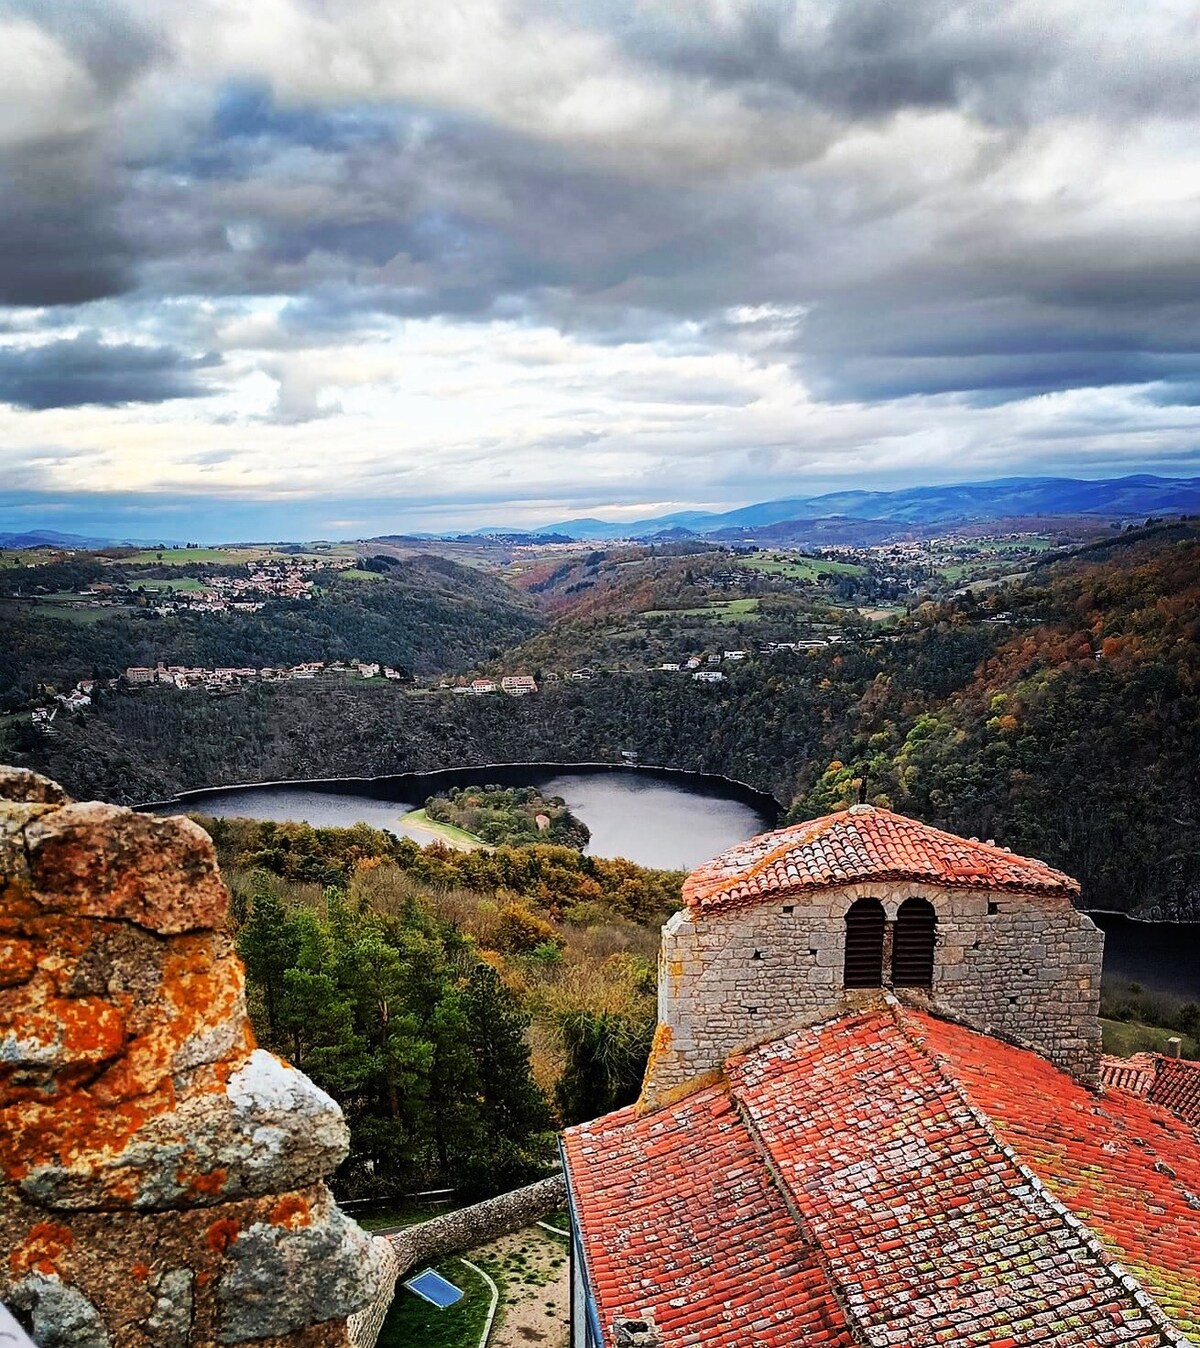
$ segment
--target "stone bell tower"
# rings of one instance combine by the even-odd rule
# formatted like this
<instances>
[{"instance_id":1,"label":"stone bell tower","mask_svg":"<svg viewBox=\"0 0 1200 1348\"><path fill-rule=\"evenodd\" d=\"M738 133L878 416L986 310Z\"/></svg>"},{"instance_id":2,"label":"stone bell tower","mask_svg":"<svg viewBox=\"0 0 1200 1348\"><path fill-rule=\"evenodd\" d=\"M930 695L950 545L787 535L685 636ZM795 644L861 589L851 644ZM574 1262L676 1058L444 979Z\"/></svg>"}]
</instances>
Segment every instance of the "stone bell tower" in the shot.
<instances>
[{"instance_id":1,"label":"stone bell tower","mask_svg":"<svg viewBox=\"0 0 1200 1348\"><path fill-rule=\"evenodd\" d=\"M730 1054L888 993L943 1012L991 1034L1028 1046L1084 1081L1094 1081L1100 1054L1099 1001L1103 935L1073 904L1079 883L1043 863L941 831L878 807L863 805L754 838L725 852L690 875L683 888L685 906L664 926L660 956L658 1030L643 1089L643 1107L652 1108L706 1073L716 1073Z\"/></svg>"}]
</instances>

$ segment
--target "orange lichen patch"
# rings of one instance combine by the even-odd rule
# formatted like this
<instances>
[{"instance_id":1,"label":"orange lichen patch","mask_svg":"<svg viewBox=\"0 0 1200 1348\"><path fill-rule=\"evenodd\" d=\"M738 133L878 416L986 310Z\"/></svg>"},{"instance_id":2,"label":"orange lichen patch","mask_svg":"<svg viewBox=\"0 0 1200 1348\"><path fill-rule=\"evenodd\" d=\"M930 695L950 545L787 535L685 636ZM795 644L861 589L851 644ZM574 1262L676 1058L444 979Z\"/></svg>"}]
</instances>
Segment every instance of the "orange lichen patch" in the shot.
<instances>
[{"instance_id":1,"label":"orange lichen patch","mask_svg":"<svg viewBox=\"0 0 1200 1348\"><path fill-rule=\"evenodd\" d=\"M41 1163L71 1166L92 1157L97 1165L105 1156L121 1151L148 1119L174 1106L174 1093L169 1081L162 1090L115 1106L99 1104L87 1088L69 1092L49 1102L25 1100L0 1110L0 1168L11 1180L19 1182Z\"/></svg>"},{"instance_id":2,"label":"orange lichen patch","mask_svg":"<svg viewBox=\"0 0 1200 1348\"><path fill-rule=\"evenodd\" d=\"M37 953L35 945L29 940L13 937L0 937L0 987L7 988L26 983L32 976L37 966Z\"/></svg>"},{"instance_id":3,"label":"orange lichen patch","mask_svg":"<svg viewBox=\"0 0 1200 1348\"><path fill-rule=\"evenodd\" d=\"M162 986L163 998L173 1019L172 1027L176 1041L180 1043L196 1034L225 1022L232 1015L241 1013L244 980L241 967L235 955L226 948L216 949L213 937L203 936L184 938L174 942L164 963Z\"/></svg>"},{"instance_id":4,"label":"orange lichen patch","mask_svg":"<svg viewBox=\"0 0 1200 1348\"><path fill-rule=\"evenodd\" d=\"M133 1278L139 1281L144 1281L149 1277L150 1271L150 1265L140 1261L132 1265L130 1271Z\"/></svg>"},{"instance_id":5,"label":"orange lichen patch","mask_svg":"<svg viewBox=\"0 0 1200 1348\"><path fill-rule=\"evenodd\" d=\"M232 1217L221 1217L209 1225L205 1237L205 1241L209 1249L218 1253L222 1253L236 1240L240 1230L240 1225L237 1219Z\"/></svg>"},{"instance_id":6,"label":"orange lichen patch","mask_svg":"<svg viewBox=\"0 0 1200 1348\"><path fill-rule=\"evenodd\" d=\"M270 1212L269 1220L274 1225L293 1229L311 1224L312 1220L310 1206L307 1200L299 1194L291 1194L283 1197Z\"/></svg>"},{"instance_id":7,"label":"orange lichen patch","mask_svg":"<svg viewBox=\"0 0 1200 1348\"><path fill-rule=\"evenodd\" d=\"M173 1078L177 1054L194 1038L219 1029L231 1018L241 1022L244 1017L242 998L243 978L235 957L222 946L218 951L214 937L206 935L176 940L164 960L161 990L163 1014L128 1043L124 1056L93 1085L96 1101L115 1103L139 1097ZM245 1035L236 1034L227 1056L236 1066L245 1060ZM226 1082L217 1075L197 1078L190 1089L220 1091Z\"/></svg>"},{"instance_id":8,"label":"orange lichen patch","mask_svg":"<svg viewBox=\"0 0 1200 1348\"><path fill-rule=\"evenodd\" d=\"M21 989L10 989L0 995L0 1034L7 1042L5 1070L0 1071L0 1106L17 1099L49 1094L91 1074L97 1066L118 1058L125 1044L125 1021L119 1009L97 998L49 998L40 1004L31 1005ZM50 1078L46 1087L12 1086L12 1075L33 1068Z\"/></svg>"},{"instance_id":9,"label":"orange lichen patch","mask_svg":"<svg viewBox=\"0 0 1200 1348\"><path fill-rule=\"evenodd\" d=\"M70 805L30 822L24 831L35 899L47 910L123 919L164 934L217 928L228 911L228 893L219 875L210 838L196 825L183 818L163 819L96 802Z\"/></svg>"},{"instance_id":10,"label":"orange lichen patch","mask_svg":"<svg viewBox=\"0 0 1200 1348\"><path fill-rule=\"evenodd\" d=\"M698 1091L723 1084L723 1072L719 1069L713 1069L696 1075L667 1089L648 1096L643 1091L634 1107L635 1113L640 1117L644 1115L679 1103Z\"/></svg>"},{"instance_id":11,"label":"orange lichen patch","mask_svg":"<svg viewBox=\"0 0 1200 1348\"><path fill-rule=\"evenodd\" d=\"M189 1175L183 1167L176 1171L176 1181L185 1192L190 1190L194 1194L215 1197L220 1194L228 1178L228 1171L224 1168L218 1167L202 1174Z\"/></svg>"},{"instance_id":12,"label":"orange lichen patch","mask_svg":"<svg viewBox=\"0 0 1200 1348\"><path fill-rule=\"evenodd\" d=\"M16 1278L33 1271L49 1274L55 1272L59 1256L72 1248L74 1241L73 1235L69 1228L46 1221L34 1225L23 1240L9 1254L9 1264L12 1275Z\"/></svg>"}]
</instances>

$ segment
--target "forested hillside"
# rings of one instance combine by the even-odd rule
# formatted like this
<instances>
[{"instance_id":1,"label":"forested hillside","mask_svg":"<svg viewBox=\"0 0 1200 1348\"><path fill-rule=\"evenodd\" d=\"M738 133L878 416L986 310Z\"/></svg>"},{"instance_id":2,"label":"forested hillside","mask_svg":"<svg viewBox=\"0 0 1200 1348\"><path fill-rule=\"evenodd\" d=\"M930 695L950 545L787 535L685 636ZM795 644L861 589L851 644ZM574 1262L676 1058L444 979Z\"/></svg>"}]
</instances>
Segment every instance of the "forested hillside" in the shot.
<instances>
[{"instance_id":1,"label":"forested hillside","mask_svg":"<svg viewBox=\"0 0 1200 1348\"><path fill-rule=\"evenodd\" d=\"M554 1159L552 1125L587 1119L636 1098L654 1024L654 958L658 927L678 903L682 875L581 855L571 849L540 845L465 853L417 845L362 825L349 830L207 818L233 896L232 913L247 973L251 1012L260 1040L304 1070L340 1102L351 1128L351 1153L338 1178L340 1192L384 1197L444 1183L466 1196L511 1188L538 1173Z\"/></svg>"},{"instance_id":2,"label":"forested hillside","mask_svg":"<svg viewBox=\"0 0 1200 1348\"><path fill-rule=\"evenodd\" d=\"M725 682L703 685L678 672L607 673L590 682L563 682L529 698L472 697L334 682L251 686L233 696L211 699L166 688L106 694L97 708L75 719L59 717L60 733L21 758L66 782L75 793L130 801L163 797L180 788L255 780L381 774L503 761L615 761L628 749L646 762L725 774L770 791L799 819L854 800L865 773L868 797L940 825L1032 852L1081 877L1087 906L1200 918L1200 689L1200 530L1183 525L1134 532L1034 568L1020 581L922 606L884 631L862 623L825 648L761 654L724 666Z\"/></svg>"},{"instance_id":3,"label":"forested hillside","mask_svg":"<svg viewBox=\"0 0 1200 1348\"><path fill-rule=\"evenodd\" d=\"M151 611L107 615L96 609L86 618L57 616L53 608L0 597L0 619L6 630L0 650L0 708L19 705L38 682L67 685L96 671L109 676L131 665L169 664L258 667L312 660L371 660L423 674L458 669L495 655L536 630L541 621L532 605L509 586L484 573L433 555L396 562L386 573L356 579L335 576L323 582L313 599L273 600L257 612L176 613L161 617ZM93 578L85 562L67 564L72 577ZM49 569L64 583L61 566Z\"/></svg>"},{"instance_id":4,"label":"forested hillside","mask_svg":"<svg viewBox=\"0 0 1200 1348\"><path fill-rule=\"evenodd\" d=\"M852 798L855 780L866 771L872 795L959 832L992 837L1061 865L1080 878L1091 906L1137 910L1146 915L1200 917L1200 543L1194 529L1176 526L1110 542L1037 570L1027 583L996 593L988 602L1022 624L941 705L913 717L904 713L885 674L872 690L877 706L843 742L838 762L793 807L798 818ZM951 623L969 620L965 602L948 612Z\"/></svg>"}]
</instances>

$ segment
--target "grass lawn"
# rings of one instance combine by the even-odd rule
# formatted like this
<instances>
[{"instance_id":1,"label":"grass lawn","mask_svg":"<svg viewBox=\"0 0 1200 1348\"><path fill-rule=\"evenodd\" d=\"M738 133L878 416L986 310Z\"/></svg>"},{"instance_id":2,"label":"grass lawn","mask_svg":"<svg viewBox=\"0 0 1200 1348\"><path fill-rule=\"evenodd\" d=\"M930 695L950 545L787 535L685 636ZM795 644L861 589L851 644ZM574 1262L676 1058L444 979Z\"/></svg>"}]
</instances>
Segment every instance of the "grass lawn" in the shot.
<instances>
[{"instance_id":1,"label":"grass lawn","mask_svg":"<svg viewBox=\"0 0 1200 1348\"><path fill-rule=\"evenodd\" d=\"M175 579L148 579L136 578L131 582L135 588L140 586L147 591L164 592L170 589L178 593L196 593L210 589L209 583L194 577L182 576Z\"/></svg>"},{"instance_id":2,"label":"grass lawn","mask_svg":"<svg viewBox=\"0 0 1200 1348\"><path fill-rule=\"evenodd\" d=\"M703 607L684 609L667 609L647 611L637 616L645 618L674 618L695 617L718 622L736 620L745 620L756 621L759 617L758 609L760 601L756 598L743 598L734 600L719 602Z\"/></svg>"},{"instance_id":3,"label":"grass lawn","mask_svg":"<svg viewBox=\"0 0 1200 1348\"><path fill-rule=\"evenodd\" d=\"M293 553L267 546L249 546L222 548L167 548L160 550L145 550L120 559L119 565L187 565L200 562L211 562L229 565L237 565L269 559L317 560L342 554L305 552Z\"/></svg>"},{"instance_id":4,"label":"grass lawn","mask_svg":"<svg viewBox=\"0 0 1200 1348\"><path fill-rule=\"evenodd\" d=\"M745 569L778 575L795 580L810 580L829 575L840 574L862 575L867 572L866 566L798 554L784 553L773 553L768 556L758 554L737 559L736 565Z\"/></svg>"},{"instance_id":5,"label":"grass lawn","mask_svg":"<svg viewBox=\"0 0 1200 1348\"><path fill-rule=\"evenodd\" d=\"M483 840L465 830L451 824L431 820L423 808L403 816L403 822L441 837L455 845L471 848L483 848L488 846Z\"/></svg>"},{"instance_id":6,"label":"grass lawn","mask_svg":"<svg viewBox=\"0 0 1200 1348\"><path fill-rule=\"evenodd\" d=\"M1101 1019L1104 1052L1125 1058L1139 1052L1167 1052L1167 1039L1178 1036L1182 1041L1182 1055L1194 1059L1200 1056L1200 1048L1195 1039L1181 1032L1141 1023Z\"/></svg>"},{"instance_id":7,"label":"grass lawn","mask_svg":"<svg viewBox=\"0 0 1200 1348\"><path fill-rule=\"evenodd\" d=\"M484 1280L455 1258L435 1266L438 1273L463 1291L463 1298L451 1306L439 1309L398 1283L393 1304L377 1342L379 1348L459 1348L477 1348L491 1301L491 1292ZM417 1268L404 1276L410 1277L424 1270Z\"/></svg>"},{"instance_id":8,"label":"grass lawn","mask_svg":"<svg viewBox=\"0 0 1200 1348\"><path fill-rule=\"evenodd\" d=\"M336 572L336 578L354 581L378 581L384 579L383 574L364 570L354 567L349 567ZM326 580L321 584L327 584Z\"/></svg>"}]
</instances>

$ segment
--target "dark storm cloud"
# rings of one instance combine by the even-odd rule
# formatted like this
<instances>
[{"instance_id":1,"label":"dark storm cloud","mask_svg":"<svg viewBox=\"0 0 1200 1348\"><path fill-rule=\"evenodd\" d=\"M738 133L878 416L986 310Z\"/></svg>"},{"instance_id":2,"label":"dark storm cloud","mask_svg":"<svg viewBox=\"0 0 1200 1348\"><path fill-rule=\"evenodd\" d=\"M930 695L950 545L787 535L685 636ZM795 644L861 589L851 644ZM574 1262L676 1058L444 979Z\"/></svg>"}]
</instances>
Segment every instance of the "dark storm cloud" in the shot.
<instances>
[{"instance_id":1,"label":"dark storm cloud","mask_svg":"<svg viewBox=\"0 0 1200 1348\"><path fill-rule=\"evenodd\" d=\"M133 403L158 403L174 399L201 396L208 391L196 377L198 369L216 364L216 357L190 357L170 348L104 343L96 333L83 333L76 337L28 347L0 347L0 401L33 410L86 405L117 406Z\"/></svg>"},{"instance_id":2,"label":"dark storm cloud","mask_svg":"<svg viewBox=\"0 0 1200 1348\"><path fill-rule=\"evenodd\" d=\"M755 90L760 98L796 96L846 116L874 118L903 109L960 107L966 102L998 111L1011 106L1011 84L1034 76L1050 59L1034 33L994 31L976 6L970 23L948 23L955 14L962 16L965 6L916 0L898 6L889 0L851 0L825 7L826 21L818 22L819 9L807 10L816 22L803 26L797 22L800 12L792 3L764 3L732 15L722 29L700 24L674 29L634 21L624 28L631 50L647 51L664 64L687 73Z\"/></svg>"},{"instance_id":3,"label":"dark storm cloud","mask_svg":"<svg viewBox=\"0 0 1200 1348\"><path fill-rule=\"evenodd\" d=\"M96 189L61 188L30 195L17 165L0 166L0 306L55 306L80 304L126 292L134 284L135 249L116 224L117 201L113 192ZM69 174L71 160L65 156L58 158Z\"/></svg>"},{"instance_id":4,"label":"dark storm cloud","mask_svg":"<svg viewBox=\"0 0 1200 1348\"><path fill-rule=\"evenodd\" d=\"M3 17L31 21L58 44L66 60L75 62L80 85L86 83L87 108L64 111L61 121L50 119L32 126L28 134L0 146L0 304L18 306L73 305L122 293L134 285L137 250L121 226L120 215L129 187L120 155L105 143L104 119L137 77L163 55L160 38L122 6L94 0L10 0Z\"/></svg>"},{"instance_id":5,"label":"dark storm cloud","mask_svg":"<svg viewBox=\"0 0 1200 1348\"><path fill-rule=\"evenodd\" d=\"M851 120L875 119L906 110L961 109L993 125L1025 125L1042 114L1100 109L1115 119L1137 118L1151 111L1191 114L1200 104L1189 44L1173 40L1194 38L1193 17L1180 10L1173 23L1146 24L1141 34L1109 30L1100 12L1087 16L1069 6L981 5L971 0L838 0L797 6L792 0L762 0L744 7L697 4L666 22L651 8L615 3L607 8L610 23L632 56L739 90L768 107L794 98Z\"/></svg>"},{"instance_id":6,"label":"dark storm cloud","mask_svg":"<svg viewBox=\"0 0 1200 1348\"><path fill-rule=\"evenodd\" d=\"M421 94L341 89L332 72L355 63L322 48L291 92L268 58L187 71L196 111L161 142L123 144L113 115L149 72L168 85L175 23L153 26L128 7L91 0L21 0L15 9L53 35L94 85L92 121L46 133L0 156L0 304L72 305L134 291L143 305L161 297L287 296L276 340L281 347L356 342L379 318L518 319L608 342L709 340L792 364L822 397L864 401L953 393L987 402L1057 389L1154 382L1188 400L1200 379L1200 234L1194 220L1119 210L1101 230L1067 153L1056 166L1065 190L1031 203L1003 177L1037 149L1038 134L1071 135L1071 117L1129 132L1195 113L1199 94L1185 22L1153 7L1141 31L1118 29L1083 6L877 0L694 6L532 4L523 8L531 23L546 16L607 40L648 94L682 81L667 114L641 123L610 109L611 131L583 131L587 117L512 116L512 99L469 89ZM173 346L147 348L82 338L0 357L0 375L28 407L178 398L196 391L195 362ZM898 114L950 113L984 134L959 167L939 177L940 142L909 141L841 162L837 154L862 131L889 133ZM732 308L803 309L804 319L751 323L727 317ZM295 0L280 10L336 19L335 7ZM383 72L400 61L381 26L375 60Z\"/></svg>"}]
</instances>

